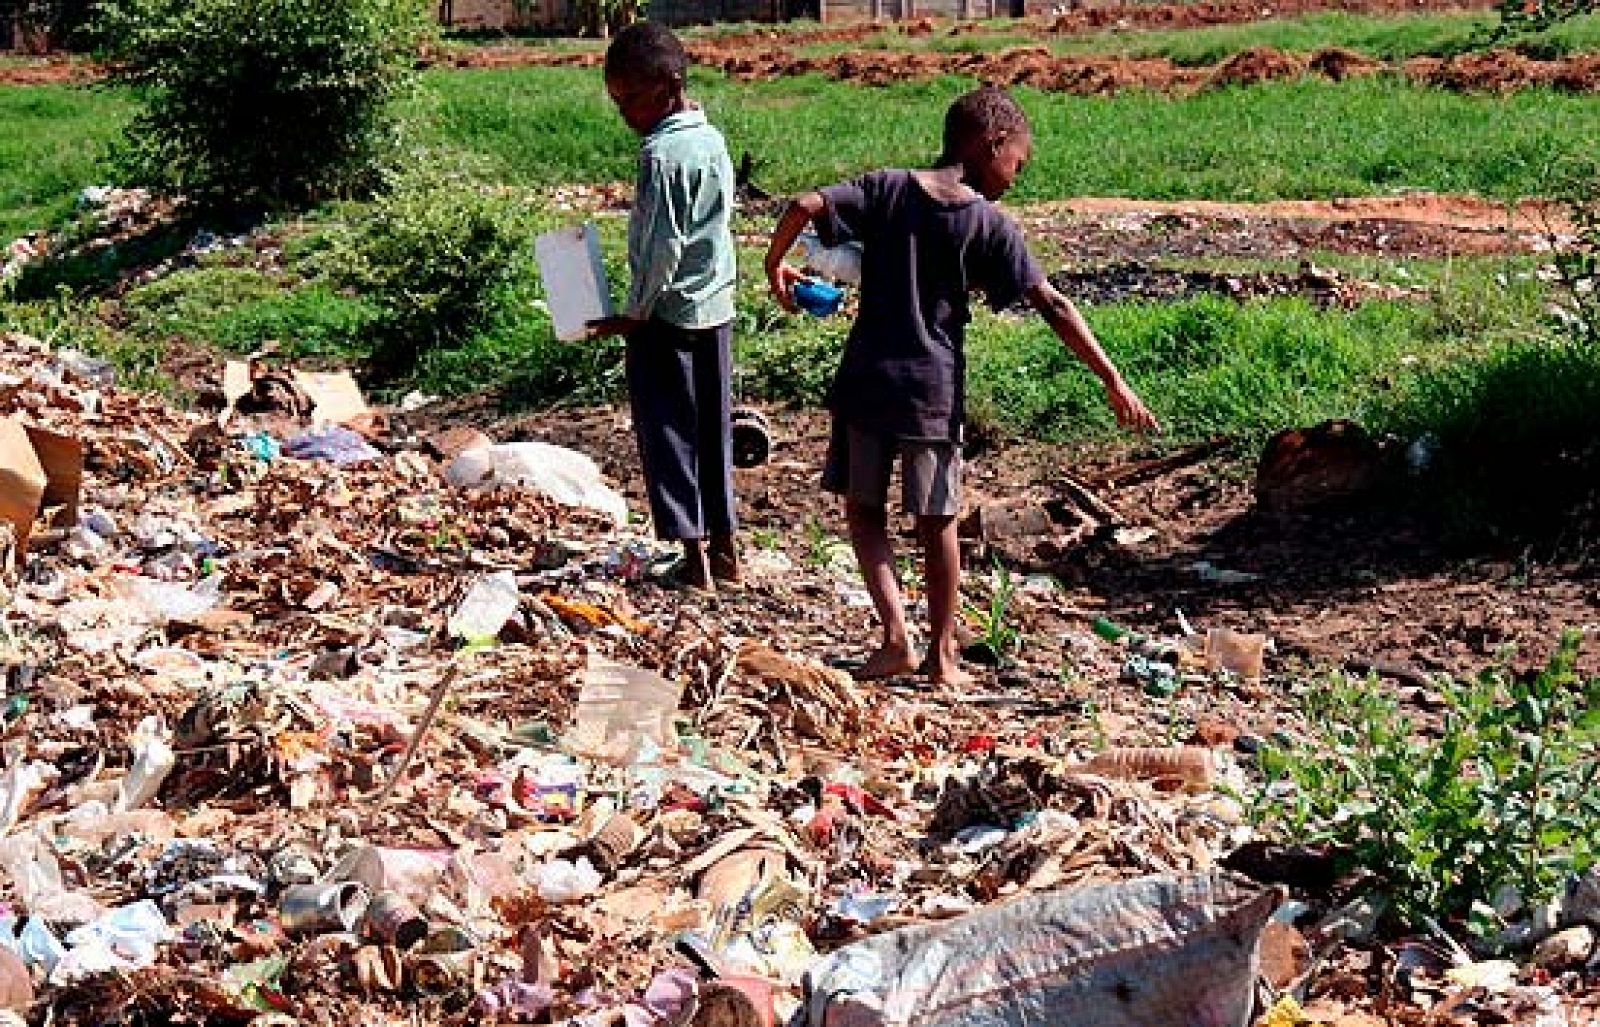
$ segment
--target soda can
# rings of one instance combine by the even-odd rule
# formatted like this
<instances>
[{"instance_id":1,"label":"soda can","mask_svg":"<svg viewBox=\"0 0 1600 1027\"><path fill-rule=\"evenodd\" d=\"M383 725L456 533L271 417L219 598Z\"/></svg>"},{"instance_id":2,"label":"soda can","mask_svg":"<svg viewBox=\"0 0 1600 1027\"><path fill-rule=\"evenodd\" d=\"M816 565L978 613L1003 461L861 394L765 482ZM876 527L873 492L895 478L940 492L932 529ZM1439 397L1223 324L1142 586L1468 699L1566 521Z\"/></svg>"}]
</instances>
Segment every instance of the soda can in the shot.
<instances>
[{"instance_id":1,"label":"soda can","mask_svg":"<svg viewBox=\"0 0 1600 1027\"><path fill-rule=\"evenodd\" d=\"M370 902L370 892L362 885L352 880L338 883L297 885L285 890L280 905L280 921L286 931L302 933L321 933L352 930L362 918Z\"/></svg>"},{"instance_id":2,"label":"soda can","mask_svg":"<svg viewBox=\"0 0 1600 1027\"><path fill-rule=\"evenodd\" d=\"M373 896L366 909L362 932L367 938L406 950L428 935L428 922L408 898L396 891L383 891Z\"/></svg>"}]
</instances>

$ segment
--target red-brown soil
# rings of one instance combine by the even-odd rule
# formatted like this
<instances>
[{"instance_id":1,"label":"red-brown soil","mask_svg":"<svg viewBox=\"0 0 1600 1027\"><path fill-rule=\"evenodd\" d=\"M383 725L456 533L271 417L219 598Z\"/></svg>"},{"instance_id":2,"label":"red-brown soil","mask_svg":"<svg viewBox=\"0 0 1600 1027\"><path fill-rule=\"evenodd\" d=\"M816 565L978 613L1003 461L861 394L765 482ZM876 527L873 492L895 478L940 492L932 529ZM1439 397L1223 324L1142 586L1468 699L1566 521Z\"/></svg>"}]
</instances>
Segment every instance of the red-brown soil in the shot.
<instances>
[{"instance_id":1,"label":"red-brown soil","mask_svg":"<svg viewBox=\"0 0 1600 1027\"><path fill-rule=\"evenodd\" d=\"M1584 93L1600 91L1600 54L1582 54L1555 60L1536 60L1506 48L1453 58L1421 57L1392 66L1340 47L1299 54L1263 47L1242 51L1213 66L1184 66L1166 58L1086 55L1058 56L1041 43L984 53L951 53L854 50L820 56L797 54L792 45L762 49L718 39L693 43L689 50L698 64L719 69L742 81L759 81L817 73L837 80L875 87L948 75L968 76L994 85L1019 86L1078 95L1108 95L1135 89L1182 95L1206 89L1315 76L1337 81L1383 73L1399 73L1416 83L1463 92L1508 92L1537 85ZM498 68L531 65L598 67L599 51L559 53L509 45L457 51L442 59L460 68Z\"/></svg>"}]
</instances>

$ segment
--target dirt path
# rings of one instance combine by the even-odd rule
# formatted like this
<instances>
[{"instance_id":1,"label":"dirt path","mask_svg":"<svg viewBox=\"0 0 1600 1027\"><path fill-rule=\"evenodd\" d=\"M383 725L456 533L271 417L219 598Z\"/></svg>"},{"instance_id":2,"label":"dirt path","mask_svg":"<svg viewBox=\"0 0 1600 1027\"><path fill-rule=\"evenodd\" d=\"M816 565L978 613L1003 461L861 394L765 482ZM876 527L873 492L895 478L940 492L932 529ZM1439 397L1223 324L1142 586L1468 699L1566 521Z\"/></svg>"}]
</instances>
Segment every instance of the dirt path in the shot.
<instances>
[{"instance_id":1,"label":"dirt path","mask_svg":"<svg viewBox=\"0 0 1600 1027\"><path fill-rule=\"evenodd\" d=\"M719 40L692 44L689 51L698 64L719 69L739 81L765 81L810 74L874 87L957 74L1004 86L1024 86L1073 95L1110 95L1139 89L1181 96L1211 89L1309 77L1338 81L1382 74L1399 74L1416 84L1462 92L1508 93L1539 86L1582 94L1600 92L1600 53L1579 54L1554 60L1537 60L1506 48L1452 58L1416 57L1393 65L1348 49L1328 48L1304 54L1263 47L1242 51L1211 67L1180 65L1166 58L1111 55L1058 56L1041 44L976 54L855 50L824 56L798 55L790 45L756 49ZM462 48L427 58L432 65L465 69L492 69L542 66L599 67L600 51L559 52L524 46ZM87 84L103 77L100 67L81 59L45 58L0 64L0 85Z\"/></svg>"}]
</instances>

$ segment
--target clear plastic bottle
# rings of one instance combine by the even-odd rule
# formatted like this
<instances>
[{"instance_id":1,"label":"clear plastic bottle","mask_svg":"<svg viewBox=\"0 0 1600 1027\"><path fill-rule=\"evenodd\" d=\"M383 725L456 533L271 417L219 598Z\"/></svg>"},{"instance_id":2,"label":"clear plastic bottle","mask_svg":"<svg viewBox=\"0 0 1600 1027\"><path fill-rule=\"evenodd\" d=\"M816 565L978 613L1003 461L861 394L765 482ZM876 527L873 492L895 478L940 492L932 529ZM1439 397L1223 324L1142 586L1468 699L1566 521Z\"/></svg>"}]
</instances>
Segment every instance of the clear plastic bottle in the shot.
<instances>
[{"instance_id":1,"label":"clear plastic bottle","mask_svg":"<svg viewBox=\"0 0 1600 1027\"><path fill-rule=\"evenodd\" d=\"M479 579L471 588L449 619L448 628L451 634L468 642L481 644L492 641L517 611L521 600L515 576L510 570L502 570Z\"/></svg>"},{"instance_id":2,"label":"clear plastic bottle","mask_svg":"<svg viewBox=\"0 0 1600 1027\"><path fill-rule=\"evenodd\" d=\"M800 234L796 244L807 267L823 278L852 285L860 285L863 250L859 244L851 243L831 248L823 246L818 236L813 231Z\"/></svg>"}]
</instances>

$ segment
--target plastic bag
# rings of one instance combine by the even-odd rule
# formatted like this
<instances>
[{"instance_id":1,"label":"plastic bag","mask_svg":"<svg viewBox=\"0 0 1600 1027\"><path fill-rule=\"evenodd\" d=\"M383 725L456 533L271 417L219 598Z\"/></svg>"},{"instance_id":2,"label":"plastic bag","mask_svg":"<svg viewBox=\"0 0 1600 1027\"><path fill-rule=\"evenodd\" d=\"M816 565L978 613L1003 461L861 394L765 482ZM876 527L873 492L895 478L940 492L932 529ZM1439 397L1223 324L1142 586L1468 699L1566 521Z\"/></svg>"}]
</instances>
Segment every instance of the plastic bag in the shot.
<instances>
[{"instance_id":1,"label":"plastic bag","mask_svg":"<svg viewBox=\"0 0 1600 1027\"><path fill-rule=\"evenodd\" d=\"M1262 889L1223 874L1207 874L1184 878L1151 877L1067 893L1042 894L971 914L954 921L901 929L840 949L811 968L805 976L805 1010L795 1023L813 1027L1018 1027L1037 1024L1093 1024L1097 1027L1247 1027L1252 1012L1259 936L1282 897L1278 889Z\"/></svg>"},{"instance_id":2,"label":"plastic bag","mask_svg":"<svg viewBox=\"0 0 1600 1027\"><path fill-rule=\"evenodd\" d=\"M538 492L557 502L606 514L620 527L628 521L626 499L603 482L599 467L588 456L570 449L539 442L518 442L481 447L465 451L449 464L444 473L449 484L462 488L522 487Z\"/></svg>"},{"instance_id":3,"label":"plastic bag","mask_svg":"<svg viewBox=\"0 0 1600 1027\"><path fill-rule=\"evenodd\" d=\"M555 905L563 905L579 901L594 893L601 886L602 878L586 857L580 857L574 862L558 858L540 866L537 872L537 886L540 897L545 901Z\"/></svg>"},{"instance_id":4,"label":"plastic bag","mask_svg":"<svg viewBox=\"0 0 1600 1027\"><path fill-rule=\"evenodd\" d=\"M515 575L508 569L478 578L447 622L449 633L469 643L492 642L517 611L521 600Z\"/></svg>"},{"instance_id":5,"label":"plastic bag","mask_svg":"<svg viewBox=\"0 0 1600 1027\"><path fill-rule=\"evenodd\" d=\"M378 459L383 455L368 443L360 434L350 429L337 425L301 434L283 443L282 452L289 457L302 460L324 460L339 466L354 465Z\"/></svg>"},{"instance_id":6,"label":"plastic bag","mask_svg":"<svg viewBox=\"0 0 1600 1027\"><path fill-rule=\"evenodd\" d=\"M0 865L8 876L18 898L32 915L53 920L75 922L91 920L102 914L104 908L86 893L67 888L57 858L47 842L35 834L19 834L0 839Z\"/></svg>"},{"instance_id":7,"label":"plastic bag","mask_svg":"<svg viewBox=\"0 0 1600 1027\"><path fill-rule=\"evenodd\" d=\"M214 574L190 585L177 582L169 582L141 576L127 575L116 579L115 590L137 607L139 618L158 627L172 620L185 620L195 618L215 608L221 600L221 574Z\"/></svg>"},{"instance_id":8,"label":"plastic bag","mask_svg":"<svg viewBox=\"0 0 1600 1027\"><path fill-rule=\"evenodd\" d=\"M584 674L575 715L575 725L562 742L568 750L582 757L622 765L641 761L647 754L675 747L677 739L672 719L681 697L682 686L648 671L592 656Z\"/></svg>"}]
</instances>

